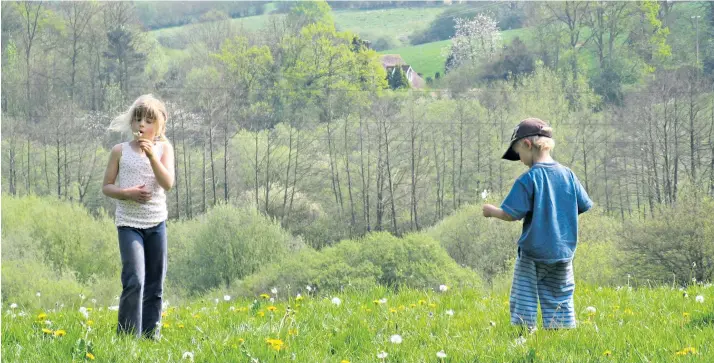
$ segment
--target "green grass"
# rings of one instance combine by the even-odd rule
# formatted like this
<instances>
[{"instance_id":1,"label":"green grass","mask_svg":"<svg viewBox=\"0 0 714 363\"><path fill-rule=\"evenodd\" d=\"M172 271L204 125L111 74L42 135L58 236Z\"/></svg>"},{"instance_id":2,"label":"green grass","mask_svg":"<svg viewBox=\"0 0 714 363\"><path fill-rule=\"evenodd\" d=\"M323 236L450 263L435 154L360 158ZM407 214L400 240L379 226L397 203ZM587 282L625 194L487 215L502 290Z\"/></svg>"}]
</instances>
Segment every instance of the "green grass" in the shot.
<instances>
[{"instance_id":1,"label":"green grass","mask_svg":"<svg viewBox=\"0 0 714 363\"><path fill-rule=\"evenodd\" d=\"M445 41L434 42L418 45L392 49L386 50L379 53L384 54L398 54L419 73L423 74L424 78L429 77L433 78L436 72L440 72L443 76L446 57L442 51L442 49L450 47L452 40L443 40ZM520 37L527 45L529 41L530 31L526 28L515 29L502 32L502 37L504 44L509 44L516 36Z\"/></svg>"},{"instance_id":2,"label":"green grass","mask_svg":"<svg viewBox=\"0 0 714 363\"><path fill-rule=\"evenodd\" d=\"M43 311L27 311L25 316L18 316L22 306L10 310L8 301L4 302L2 332L2 357L7 361L46 362L70 361L74 352L76 358L85 357L87 349L81 344L91 342L90 352L101 362L146 361L178 362L185 352L191 352L198 362L247 362L253 356L261 362L280 362L293 360L299 362L377 362L377 352L387 352L386 362L438 362L436 353L443 350L447 362L510 362L525 361L548 362L619 362L710 361L714 353L714 289L709 285L690 286L686 299L679 290L667 288L622 289L602 288L579 285L575 298L579 327L573 330L549 331L541 329L526 335L523 344L516 343L517 330L509 325L508 298L504 293L486 294L476 290L452 288L444 293L407 290L394 293L382 288L365 291L348 291L334 295L309 296L303 291L304 301L295 301L295 292L279 291L276 303L261 299L251 307L252 299L225 302L222 296L213 296L184 305L169 307L163 320L162 341L156 342L115 336L116 311L108 311L106 306L92 306L89 297L83 302L94 309L88 313L91 324L79 312L80 300L63 302L66 307L56 309L52 306ZM279 352L273 349L265 339L279 339L284 343ZM43 333L43 328L53 331L64 330L67 335L60 337ZM689 346L696 352L682 358L676 354ZM404 339L401 344L390 343L390 336L398 334ZM590 315L584 310L589 306L595 307L597 313ZM334 296L342 300L340 306L330 302ZM705 298L703 304L695 301L696 294ZM45 313L49 325L37 317ZM384 305L373 302L382 298L388 299ZM274 305L277 310L271 313L267 307ZM288 304L295 310L286 312Z\"/></svg>"},{"instance_id":3,"label":"green grass","mask_svg":"<svg viewBox=\"0 0 714 363\"><path fill-rule=\"evenodd\" d=\"M424 29L446 9L445 7L427 7L423 8L402 8L358 11L354 10L333 12L336 26L339 31L343 31L347 30L360 35L361 38L374 42L382 37L390 37L395 40L399 46L404 46L409 44L409 36Z\"/></svg>"}]
</instances>

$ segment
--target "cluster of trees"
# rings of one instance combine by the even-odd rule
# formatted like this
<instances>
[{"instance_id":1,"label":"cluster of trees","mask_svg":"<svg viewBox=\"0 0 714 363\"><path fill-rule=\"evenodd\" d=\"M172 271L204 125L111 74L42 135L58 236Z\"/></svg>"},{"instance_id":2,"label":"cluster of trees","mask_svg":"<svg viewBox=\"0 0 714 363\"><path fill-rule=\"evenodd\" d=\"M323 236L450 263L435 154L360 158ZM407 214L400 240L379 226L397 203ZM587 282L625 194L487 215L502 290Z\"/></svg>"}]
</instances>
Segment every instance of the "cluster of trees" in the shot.
<instances>
[{"instance_id":1,"label":"cluster of trees","mask_svg":"<svg viewBox=\"0 0 714 363\"><path fill-rule=\"evenodd\" d=\"M525 46L515 42L502 51L494 34L464 31L464 38L477 34L490 42L461 42L472 47L432 90L390 91L387 76L376 53L366 48L356 35L336 31L329 7L325 2L304 2L291 7L287 16L272 18L269 32L260 35L229 28L224 21L197 24L186 51L166 50L140 30L136 7L130 3L58 3L58 12L42 3L3 2L2 191L13 195L42 194L82 203L96 213L113 210L112 202L100 194L101 177L110 146L126 137L105 132L111 117L122 111L140 94L153 92L169 104L168 136L176 150L177 183L169 195L171 219L191 219L223 201L246 205L279 221L284 227L318 249L344 238L381 230L402 234L427 228L467 204L479 202L483 189L502 196L523 168L499 160L515 123L526 116L538 116L550 122L556 130L556 158L576 171L597 203L608 213L622 218L648 218L666 213L663 208L676 204L681 188L687 184L703 195L714 193L714 112L711 79L697 65L674 64L658 3L641 4L635 9L650 9L638 31L648 36L639 40L641 84L612 105L589 85L593 83L578 58L582 34L554 21L543 38L560 34L573 48L543 47L521 59ZM523 70L519 77L493 78L485 84L479 70L486 56L501 74L512 74L501 61ZM624 51L616 41L610 53L607 35L603 37L603 67ZM573 14L572 4L542 4L550 14ZM494 25L485 16L479 22Z\"/></svg>"}]
</instances>

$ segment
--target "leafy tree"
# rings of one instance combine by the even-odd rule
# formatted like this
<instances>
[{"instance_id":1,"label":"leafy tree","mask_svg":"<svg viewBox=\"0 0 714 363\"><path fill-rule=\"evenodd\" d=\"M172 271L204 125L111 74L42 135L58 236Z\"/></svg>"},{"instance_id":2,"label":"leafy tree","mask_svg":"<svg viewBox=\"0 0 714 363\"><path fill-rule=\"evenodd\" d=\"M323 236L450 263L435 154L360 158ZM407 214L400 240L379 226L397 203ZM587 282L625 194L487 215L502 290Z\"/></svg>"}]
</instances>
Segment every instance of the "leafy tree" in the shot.
<instances>
[{"instance_id":1,"label":"leafy tree","mask_svg":"<svg viewBox=\"0 0 714 363\"><path fill-rule=\"evenodd\" d=\"M401 66L396 66L392 72L388 75L388 81L390 88L394 90L404 88L409 88L410 86L408 80L404 71L403 71Z\"/></svg>"}]
</instances>

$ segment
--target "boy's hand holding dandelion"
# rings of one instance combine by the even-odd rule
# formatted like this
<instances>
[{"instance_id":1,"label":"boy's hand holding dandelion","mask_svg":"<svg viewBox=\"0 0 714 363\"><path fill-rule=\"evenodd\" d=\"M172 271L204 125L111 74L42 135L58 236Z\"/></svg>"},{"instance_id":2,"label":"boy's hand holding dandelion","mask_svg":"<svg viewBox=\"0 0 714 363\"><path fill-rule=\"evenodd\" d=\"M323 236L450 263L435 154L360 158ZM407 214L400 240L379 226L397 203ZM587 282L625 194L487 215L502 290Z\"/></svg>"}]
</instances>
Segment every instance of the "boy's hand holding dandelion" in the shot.
<instances>
[{"instance_id":1,"label":"boy's hand holding dandelion","mask_svg":"<svg viewBox=\"0 0 714 363\"><path fill-rule=\"evenodd\" d=\"M485 204L483 207L483 213L484 217L488 218L493 217L506 221L513 221L517 220L510 215L502 210L502 209L490 204Z\"/></svg>"}]
</instances>

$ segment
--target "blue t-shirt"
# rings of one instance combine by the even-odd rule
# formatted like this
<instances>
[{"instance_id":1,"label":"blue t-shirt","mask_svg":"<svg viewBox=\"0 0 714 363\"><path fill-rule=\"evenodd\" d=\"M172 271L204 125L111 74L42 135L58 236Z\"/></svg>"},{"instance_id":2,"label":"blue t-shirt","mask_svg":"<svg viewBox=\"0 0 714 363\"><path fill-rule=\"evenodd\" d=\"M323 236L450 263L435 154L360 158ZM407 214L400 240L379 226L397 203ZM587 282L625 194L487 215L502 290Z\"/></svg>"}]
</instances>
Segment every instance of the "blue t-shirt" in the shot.
<instances>
[{"instance_id":1,"label":"blue t-shirt","mask_svg":"<svg viewBox=\"0 0 714 363\"><path fill-rule=\"evenodd\" d=\"M522 234L518 242L521 252L538 262L550 263L570 261L573 257L576 248L578 232L578 215L589 210L593 204L586 192L573 172L568 168L563 166L556 162L536 163L526 172L518 178L501 206L504 211L517 220L524 219Z\"/></svg>"}]
</instances>

